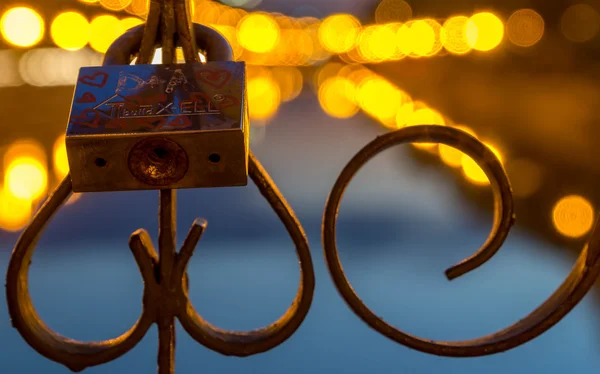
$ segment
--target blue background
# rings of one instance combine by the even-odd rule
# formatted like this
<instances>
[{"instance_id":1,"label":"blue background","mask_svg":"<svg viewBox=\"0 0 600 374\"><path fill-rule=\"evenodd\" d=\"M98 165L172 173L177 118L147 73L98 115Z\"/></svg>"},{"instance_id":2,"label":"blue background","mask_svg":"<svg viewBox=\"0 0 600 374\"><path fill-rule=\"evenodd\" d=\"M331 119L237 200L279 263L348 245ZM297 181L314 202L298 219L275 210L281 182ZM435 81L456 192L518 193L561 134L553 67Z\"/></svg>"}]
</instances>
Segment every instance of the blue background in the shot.
<instances>
[{"instance_id":1,"label":"blue background","mask_svg":"<svg viewBox=\"0 0 600 374\"><path fill-rule=\"evenodd\" d=\"M436 168L424 168L412 160L406 147L387 151L368 164L351 185L342 205L338 234L341 257L353 286L368 305L391 323L411 333L434 339L466 339L488 334L519 320L546 299L563 280L576 260L572 254L522 230L518 224L497 256L477 271L449 283L443 275L444 269L474 252L484 241L491 226L492 215L471 203ZM304 95L292 106L286 106L266 131L255 129L253 149L298 214L309 237L318 280L313 306L304 324L288 342L265 354L243 359L224 357L199 346L179 329L176 373L390 373L538 373L582 372L600 367L598 302L592 292L562 322L534 341L506 353L481 358L459 359L430 356L395 344L363 325L338 296L325 268L320 241L321 214L328 192L342 168L354 153L383 130L362 116L343 121L328 120L317 108L313 95ZM76 204L62 208L41 239L31 269L31 292L38 311L51 328L70 337L87 340L110 339L129 329L141 312L142 281L126 243L130 233L143 226L156 238L157 192L88 193ZM183 239L195 216L207 218L209 224L189 267L191 297L197 310L212 323L227 329L252 329L266 325L282 314L292 301L299 279L295 253L283 228L253 185L243 188L179 191L179 240ZM10 324L5 306L0 308L0 373L68 373L67 369L42 357L29 348ZM87 373L148 373L156 371L157 334L154 327L138 347L123 357L105 366L87 369ZM4 273L16 235L0 234L0 271ZM479 188L480 194L490 194L485 188Z\"/></svg>"}]
</instances>

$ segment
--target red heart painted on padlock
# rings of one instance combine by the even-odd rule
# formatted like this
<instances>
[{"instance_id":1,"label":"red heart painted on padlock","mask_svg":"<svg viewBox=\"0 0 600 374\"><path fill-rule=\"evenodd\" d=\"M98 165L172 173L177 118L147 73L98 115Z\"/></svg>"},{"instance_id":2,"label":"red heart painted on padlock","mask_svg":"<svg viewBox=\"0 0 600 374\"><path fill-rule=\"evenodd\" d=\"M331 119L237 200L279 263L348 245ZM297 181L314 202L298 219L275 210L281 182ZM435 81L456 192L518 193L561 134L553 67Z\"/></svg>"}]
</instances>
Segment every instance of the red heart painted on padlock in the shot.
<instances>
[{"instance_id":1,"label":"red heart painted on padlock","mask_svg":"<svg viewBox=\"0 0 600 374\"><path fill-rule=\"evenodd\" d=\"M77 98L76 103L92 103L96 102L97 99L96 98L91 92L86 92L82 94L82 95L78 100Z\"/></svg>"},{"instance_id":2,"label":"red heart painted on padlock","mask_svg":"<svg viewBox=\"0 0 600 374\"><path fill-rule=\"evenodd\" d=\"M231 78L231 72L224 70L216 70L218 71L210 70L201 70L196 73L197 79L209 85L218 89L223 87Z\"/></svg>"},{"instance_id":3,"label":"red heart painted on padlock","mask_svg":"<svg viewBox=\"0 0 600 374\"><path fill-rule=\"evenodd\" d=\"M108 79L108 73L104 72L98 72L90 76L84 76L79 79L80 82L85 84L88 85L101 88L105 85Z\"/></svg>"},{"instance_id":4,"label":"red heart painted on padlock","mask_svg":"<svg viewBox=\"0 0 600 374\"><path fill-rule=\"evenodd\" d=\"M223 100L222 101L217 103L217 107L220 109L223 109L236 106L240 104L238 99L234 97L229 95L225 95Z\"/></svg>"},{"instance_id":5,"label":"red heart painted on padlock","mask_svg":"<svg viewBox=\"0 0 600 374\"><path fill-rule=\"evenodd\" d=\"M100 113L94 109L87 108L83 110L81 114L77 116L73 116L70 121L72 124L85 126L93 128L97 128L100 120ZM90 113L95 113L92 119L89 115Z\"/></svg>"}]
</instances>

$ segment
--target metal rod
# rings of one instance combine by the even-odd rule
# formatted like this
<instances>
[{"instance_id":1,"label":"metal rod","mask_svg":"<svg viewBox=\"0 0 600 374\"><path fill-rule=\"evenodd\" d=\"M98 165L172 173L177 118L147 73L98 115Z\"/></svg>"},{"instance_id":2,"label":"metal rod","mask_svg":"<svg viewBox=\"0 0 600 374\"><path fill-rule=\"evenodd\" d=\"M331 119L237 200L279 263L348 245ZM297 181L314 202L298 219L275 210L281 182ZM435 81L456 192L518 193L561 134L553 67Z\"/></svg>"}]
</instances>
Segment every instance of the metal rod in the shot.
<instances>
[{"instance_id":1,"label":"metal rod","mask_svg":"<svg viewBox=\"0 0 600 374\"><path fill-rule=\"evenodd\" d=\"M173 286L171 280L171 275L176 255L176 191L171 189L160 190L159 197L159 266L158 282L161 286L161 289L167 291L165 297L168 297ZM174 374L175 344L175 319L174 314L168 309L169 303L163 303L163 305L159 306L157 319L159 343L158 362L158 374Z\"/></svg>"}]
</instances>

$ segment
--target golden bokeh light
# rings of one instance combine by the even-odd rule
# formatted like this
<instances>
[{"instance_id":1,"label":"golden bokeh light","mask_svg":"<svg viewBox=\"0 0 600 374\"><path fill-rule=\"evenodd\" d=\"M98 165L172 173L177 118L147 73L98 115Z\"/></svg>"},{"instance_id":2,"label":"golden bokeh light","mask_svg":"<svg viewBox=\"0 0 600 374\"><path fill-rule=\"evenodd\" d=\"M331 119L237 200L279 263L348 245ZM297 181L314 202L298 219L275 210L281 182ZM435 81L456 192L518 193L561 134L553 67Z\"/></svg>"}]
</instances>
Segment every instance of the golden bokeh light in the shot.
<instances>
[{"instance_id":1,"label":"golden bokeh light","mask_svg":"<svg viewBox=\"0 0 600 374\"><path fill-rule=\"evenodd\" d=\"M571 6L564 12L561 18L561 29L566 38L574 42L586 42L591 40L597 36L600 29L600 15L596 9L590 5L581 3Z\"/></svg>"},{"instance_id":2,"label":"golden bokeh light","mask_svg":"<svg viewBox=\"0 0 600 374\"><path fill-rule=\"evenodd\" d=\"M33 158L39 160L42 164L46 164L47 160L46 151L39 141L32 139L20 139L10 144L4 152L3 161L3 167L5 171L17 158L26 157Z\"/></svg>"},{"instance_id":3,"label":"golden bokeh light","mask_svg":"<svg viewBox=\"0 0 600 374\"><path fill-rule=\"evenodd\" d=\"M489 51L497 47L502 42L504 35L504 23L495 15L488 12L482 12L472 16L467 23L467 41L472 48L479 51Z\"/></svg>"},{"instance_id":4,"label":"golden bokeh light","mask_svg":"<svg viewBox=\"0 0 600 374\"><path fill-rule=\"evenodd\" d=\"M445 49L452 54L461 55L465 54L472 50L472 46L469 44L467 36L467 27L469 20L469 18L465 16L456 16L448 18L444 23L441 33L441 41Z\"/></svg>"},{"instance_id":5,"label":"golden bokeh light","mask_svg":"<svg viewBox=\"0 0 600 374\"><path fill-rule=\"evenodd\" d=\"M144 19L147 14L149 9L149 4L150 0L133 0L127 9L130 13L139 17L144 17Z\"/></svg>"},{"instance_id":6,"label":"golden bokeh light","mask_svg":"<svg viewBox=\"0 0 600 374\"><path fill-rule=\"evenodd\" d=\"M122 34L122 29L120 21L116 17L109 15L102 15L94 18L90 24L90 46L98 52L105 53L113 42Z\"/></svg>"},{"instance_id":7,"label":"golden bokeh light","mask_svg":"<svg viewBox=\"0 0 600 374\"><path fill-rule=\"evenodd\" d=\"M323 85L326 80L333 77L337 75L343 67L349 66L350 65L345 65L339 62L327 62L316 70L315 71L313 77L311 81L313 87L317 92L322 85Z\"/></svg>"},{"instance_id":8,"label":"golden bokeh light","mask_svg":"<svg viewBox=\"0 0 600 374\"><path fill-rule=\"evenodd\" d=\"M118 11L123 10L129 6L132 2L132 0L100 0L99 3L105 8L112 11Z\"/></svg>"},{"instance_id":9,"label":"golden bokeh light","mask_svg":"<svg viewBox=\"0 0 600 374\"><path fill-rule=\"evenodd\" d=\"M0 32L5 40L12 45L20 47L30 47L39 43L44 36L45 26L43 18L33 9L26 7L17 7L7 10L0 19Z\"/></svg>"},{"instance_id":10,"label":"golden bokeh light","mask_svg":"<svg viewBox=\"0 0 600 374\"><path fill-rule=\"evenodd\" d=\"M464 175L473 183L477 185L487 185L490 183L485 172L481 168L472 158L465 154L462 154L462 167ZM503 157L496 147L486 143L483 143L494 153L501 163L503 163Z\"/></svg>"},{"instance_id":11,"label":"golden bokeh light","mask_svg":"<svg viewBox=\"0 0 600 374\"><path fill-rule=\"evenodd\" d=\"M35 158L25 156L16 159L7 166L5 173L4 184L7 192L19 199L28 200L32 201L42 196L46 191L48 180L47 171L45 165Z\"/></svg>"},{"instance_id":12,"label":"golden bokeh light","mask_svg":"<svg viewBox=\"0 0 600 374\"><path fill-rule=\"evenodd\" d=\"M513 13L509 18L506 25L506 32L509 39L515 45L523 47L529 47L534 45L542 39L544 32L544 21L541 15L532 9L521 9Z\"/></svg>"},{"instance_id":13,"label":"golden bokeh light","mask_svg":"<svg viewBox=\"0 0 600 374\"><path fill-rule=\"evenodd\" d=\"M27 225L32 216L32 201L19 199L9 193L3 188L0 185L0 229L7 231L14 232L19 231Z\"/></svg>"},{"instance_id":14,"label":"golden bokeh light","mask_svg":"<svg viewBox=\"0 0 600 374\"><path fill-rule=\"evenodd\" d=\"M318 28L318 37L320 42L324 49L330 52L339 54L347 52L355 46L359 34L361 30L361 23L357 18L349 14L336 14L325 18Z\"/></svg>"},{"instance_id":15,"label":"golden bokeh light","mask_svg":"<svg viewBox=\"0 0 600 374\"><path fill-rule=\"evenodd\" d=\"M277 58L280 64L285 65L293 65L297 66L310 64L317 57L318 49L320 49L320 44L316 43L310 33L305 30L297 29L285 29L281 31L281 38L279 44L279 48L276 49Z\"/></svg>"},{"instance_id":16,"label":"golden bokeh light","mask_svg":"<svg viewBox=\"0 0 600 374\"><path fill-rule=\"evenodd\" d=\"M55 142L53 148L53 162L54 172L56 176L59 180L63 179L69 172L69 165L67 155L65 140L65 136L61 135Z\"/></svg>"},{"instance_id":17,"label":"golden bokeh light","mask_svg":"<svg viewBox=\"0 0 600 374\"><path fill-rule=\"evenodd\" d=\"M90 26L88 20L82 14L75 12L65 12L58 15L52 22L50 30L51 37L54 43L60 48L73 51L78 50L84 47L88 44L90 35Z\"/></svg>"},{"instance_id":18,"label":"golden bokeh light","mask_svg":"<svg viewBox=\"0 0 600 374\"><path fill-rule=\"evenodd\" d=\"M355 100L356 94L356 86L352 81L346 78L337 76L333 76L324 81L319 88L318 95L319 102L325 113L332 117L337 118L344 119L352 117L360 110Z\"/></svg>"},{"instance_id":19,"label":"golden bokeh light","mask_svg":"<svg viewBox=\"0 0 600 374\"><path fill-rule=\"evenodd\" d=\"M371 61L389 60L395 58L399 58L405 55L398 49L396 37L397 28L394 28L393 25L378 25L374 26L369 26L362 31L359 40L359 52L364 59Z\"/></svg>"},{"instance_id":20,"label":"golden bokeh light","mask_svg":"<svg viewBox=\"0 0 600 374\"><path fill-rule=\"evenodd\" d=\"M357 87L357 100L360 107L368 114L382 122L385 127L396 128L396 115L399 108L406 103L406 99L401 91L384 78L377 76L373 76L362 80Z\"/></svg>"},{"instance_id":21,"label":"golden bokeh light","mask_svg":"<svg viewBox=\"0 0 600 374\"><path fill-rule=\"evenodd\" d=\"M237 35L240 45L250 51L258 53L265 53L274 49L279 41L280 33L279 25L275 21L270 15L263 13L250 13L239 22Z\"/></svg>"},{"instance_id":22,"label":"golden bokeh light","mask_svg":"<svg viewBox=\"0 0 600 374\"><path fill-rule=\"evenodd\" d=\"M277 111L281 102L281 97L279 87L273 78L269 76L262 76L262 75L247 79L247 88L249 111L251 119L264 120L270 119Z\"/></svg>"},{"instance_id":23,"label":"golden bokeh light","mask_svg":"<svg viewBox=\"0 0 600 374\"><path fill-rule=\"evenodd\" d=\"M421 20L411 21L404 24L397 30L397 45L399 49L403 54L418 57L429 56L436 53L441 49L440 32L441 27L436 21L427 19L428 20Z\"/></svg>"},{"instance_id":24,"label":"golden bokeh light","mask_svg":"<svg viewBox=\"0 0 600 374\"><path fill-rule=\"evenodd\" d=\"M446 125L444 117L438 112L432 109L427 107L419 108L418 102L415 109L411 114L409 114L404 126L432 125L438 125L442 126ZM435 151L439 145L436 143L412 143L415 147L431 151Z\"/></svg>"},{"instance_id":25,"label":"golden bokeh light","mask_svg":"<svg viewBox=\"0 0 600 374\"><path fill-rule=\"evenodd\" d=\"M302 91L303 85L303 74L297 69L299 68L282 66L280 67L274 67L271 72L280 89L281 99L282 102L288 102L293 100L299 96Z\"/></svg>"},{"instance_id":26,"label":"golden bokeh light","mask_svg":"<svg viewBox=\"0 0 600 374\"><path fill-rule=\"evenodd\" d=\"M588 200L581 196L575 195L571 195L562 198L556 203L552 211L552 218L554 226L558 232L565 236L575 238L581 237L590 231L594 222L594 209L592 205Z\"/></svg>"},{"instance_id":27,"label":"golden bokeh light","mask_svg":"<svg viewBox=\"0 0 600 374\"><path fill-rule=\"evenodd\" d=\"M127 17L121 20L120 21L120 25L121 31L119 32L123 33L133 27L143 24L145 22L141 19L136 17Z\"/></svg>"},{"instance_id":28,"label":"golden bokeh light","mask_svg":"<svg viewBox=\"0 0 600 374\"><path fill-rule=\"evenodd\" d=\"M381 24L397 22L405 22L412 18L412 8L406 1L402 0L382 0L376 9L375 14L375 18L377 23Z\"/></svg>"},{"instance_id":29,"label":"golden bokeh light","mask_svg":"<svg viewBox=\"0 0 600 374\"><path fill-rule=\"evenodd\" d=\"M243 18L248 14L245 10L237 8L228 8L221 12L218 18L217 23L220 25L225 25L235 27L239 22Z\"/></svg>"},{"instance_id":30,"label":"golden bokeh light","mask_svg":"<svg viewBox=\"0 0 600 374\"><path fill-rule=\"evenodd\" d=\"M506 171L512 186L514 195L521 198L525 198L529 197L539 190L542 182L542 172L540 166L531 160L525 159L517 159L509 161L506 167Z\"/></svg>"},{"instance_id":31,"label":"golden bokeh light","mask_svg":"<svg viewBox=\"0 0 600 374\"><path fill-rule=\"evenodd\" d=\"M99 0L77 0L80 2L86 4L94 4L99 2Z\"/></svg>"},{"instance_id":32,"label":"golden bokeh light","mask_svg":"<svg viewBox=\"0 0 600 374\"><path fill-rule=\"evenodd\" d=\"M453 147L443 144L439 144L439 154L442 161L447 165L456 168L460 168L462 164L463 153L459 150ZM466 126L452 126L454 127L476 137L476 135L474 131Z\"/></svg>"}]
</instances>

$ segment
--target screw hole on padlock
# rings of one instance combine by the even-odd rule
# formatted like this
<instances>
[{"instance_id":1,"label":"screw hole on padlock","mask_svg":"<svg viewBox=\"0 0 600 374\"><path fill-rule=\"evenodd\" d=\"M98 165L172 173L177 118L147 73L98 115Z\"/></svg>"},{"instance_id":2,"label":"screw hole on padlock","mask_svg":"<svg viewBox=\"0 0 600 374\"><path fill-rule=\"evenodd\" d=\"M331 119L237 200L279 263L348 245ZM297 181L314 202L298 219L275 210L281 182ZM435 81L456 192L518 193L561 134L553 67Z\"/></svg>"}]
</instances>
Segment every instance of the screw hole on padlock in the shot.
<instances>
[{"instance_id":1,"label":"screw hole on padlock","mask_svg":"<svg viewBox=\"0 0 600 374\"><path fill-rule=\"evenodd\" d=\"M210 162L215 163L219 163L221 159L221 156L219 154L215 153L211 154L210 154L208 158Z\"/></svg>"},{"instance_id":2,"label":"screw hole on padlock","mask_svg":"<svg viewBox=\"0 0 600 374\"><path fill-rule=\"evenodd\" d=\"M95 161L95 165L98 167L103 167L107 165L107 161L103 158L97 158Z\"/></svg>"}]
</instances>

